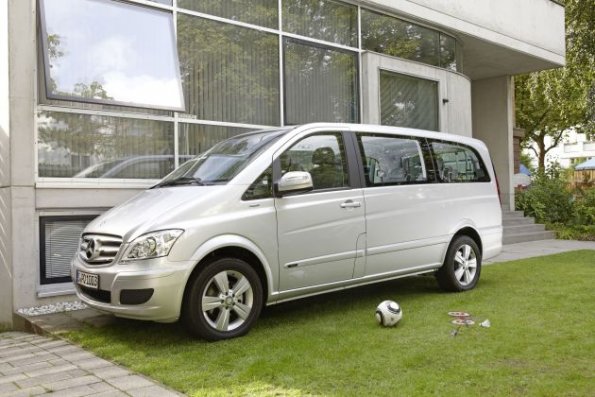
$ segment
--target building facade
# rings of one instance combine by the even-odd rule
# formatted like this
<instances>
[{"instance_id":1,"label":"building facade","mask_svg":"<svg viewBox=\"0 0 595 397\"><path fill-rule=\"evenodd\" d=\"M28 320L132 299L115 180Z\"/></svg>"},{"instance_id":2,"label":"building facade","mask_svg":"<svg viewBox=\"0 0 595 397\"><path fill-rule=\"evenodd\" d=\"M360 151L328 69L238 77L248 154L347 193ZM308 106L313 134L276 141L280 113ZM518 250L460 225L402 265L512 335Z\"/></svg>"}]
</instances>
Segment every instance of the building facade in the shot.
<instances>
[{"instance_id":1,"label":"building facade","mask_svg":"<svg viewBox=\"0 0 595 397\"><path fill-rule=\"evenodd\" d=\"M14 310L71 298L73 291L67 264L77 250L80 231L90 219L148 187L183 162L228 136L265 127L320 121L383 124L419 128L476 137L488 144L499 179L504 206L513 204L513 75L564 65L564 7L552 0L477 0L471 5L465 0L241 0L0 0L0 323L11 324Z\"/></svg>"}]
</instances>

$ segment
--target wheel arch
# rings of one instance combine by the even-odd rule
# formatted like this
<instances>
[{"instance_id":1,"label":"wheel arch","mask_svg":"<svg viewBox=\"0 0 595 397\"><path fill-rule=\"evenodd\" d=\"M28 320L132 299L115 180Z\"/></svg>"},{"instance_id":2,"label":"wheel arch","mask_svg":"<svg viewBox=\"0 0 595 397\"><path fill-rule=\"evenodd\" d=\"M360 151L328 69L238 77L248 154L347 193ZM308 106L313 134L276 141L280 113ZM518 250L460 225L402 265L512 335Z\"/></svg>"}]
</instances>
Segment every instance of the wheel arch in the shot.
<instances>
[{"instance_id":1,"label":"wheel arch","mask_svg":"<svg viewBox=\"0 0 595 397\"><path fill-rule=\"evenodd\" d=\"M271 268L263 252L251 241L241 236L233 235L226 235L222 236L218 236L208 241L199 247L193 256L194 266L188 275L185 282L181 305L184 305L190 282L201 270L207 264L219 258L228 257L232 257L243 260L248 263L254 268L258 275L263 289L263 304L266 304L270 292L274 288Z\"/></svg>"},{"instance_id":2,"label":"wheel arch","mask_svg":"<svg viewBox=\"0 0 595 397\"><path fill-rule=\"evenodd\" d=\"M478 232L474 227L466 225L460 228L455 232L451 238L449 243L444 251L442 255L442 263L444 263L445 258L448 251L455 240L460 236L467 236L473 239L477 245L480 251L481 255L483 259L483 246L480 234Z\"/></svg>"}]
</instances>

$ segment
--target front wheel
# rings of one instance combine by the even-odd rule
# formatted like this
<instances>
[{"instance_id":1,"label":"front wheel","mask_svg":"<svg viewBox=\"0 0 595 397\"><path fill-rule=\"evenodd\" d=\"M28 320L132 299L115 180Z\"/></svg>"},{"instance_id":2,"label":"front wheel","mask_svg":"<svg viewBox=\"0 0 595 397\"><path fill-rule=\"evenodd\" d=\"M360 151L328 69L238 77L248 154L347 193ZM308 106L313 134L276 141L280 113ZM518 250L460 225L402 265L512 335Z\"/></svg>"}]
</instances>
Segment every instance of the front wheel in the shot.
<instances>
[{"instance_id":1,"label":"front wheel","mask_svg":"<svg viewBox=\"0 0 595 397\"><path fill-rule=\"evenodd\" d=\"M212 341L232 338L244 335L248 332L258 318L262 307L263 299L262 285L257 273L249 264L242 260L234 258L222 258L207 264L197 276L191 279L185 299L183 314L184 323L191 334Z\"/></svg>"},{"instance_id":2,"label":"front wheel","mask_svg":"<svg viewBox=\"0 0 595 397\"><path fill-rule=\"evenodd\" d=\"M481 253L476 242L471 238L467 236L458 236L452 243L447 252L443 266L437 271L436 276L439 286L444 290L457 292L473 289L479 280L481 269Z\"/></svg>"}]
</instances>

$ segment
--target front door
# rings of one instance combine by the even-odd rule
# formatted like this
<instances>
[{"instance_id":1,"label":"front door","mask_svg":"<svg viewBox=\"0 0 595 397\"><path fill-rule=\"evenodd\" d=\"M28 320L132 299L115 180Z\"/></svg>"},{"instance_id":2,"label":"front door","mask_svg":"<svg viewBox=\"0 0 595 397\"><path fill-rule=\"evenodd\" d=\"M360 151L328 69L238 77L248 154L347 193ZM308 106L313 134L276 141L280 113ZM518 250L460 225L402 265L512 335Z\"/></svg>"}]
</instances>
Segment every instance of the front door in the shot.
<instances>
[{"instance_id":1,"label":"front door","mask_svg":"<svg viewBox=\"0 0 595 397\"><path fill-rule=\"evenodd\" d=\"M278 158L282 174L289 171L306 171L311 173L314 188L311 192L275 198L278 223L278 237L280 272L280 290L284 291L347 280L353 277L357 243L358 238L365 233L364 204L362 190L351 181L344 141L342 133L329 133L325 132L305 137L283 152Z\"/></svg>"}]
</instances>

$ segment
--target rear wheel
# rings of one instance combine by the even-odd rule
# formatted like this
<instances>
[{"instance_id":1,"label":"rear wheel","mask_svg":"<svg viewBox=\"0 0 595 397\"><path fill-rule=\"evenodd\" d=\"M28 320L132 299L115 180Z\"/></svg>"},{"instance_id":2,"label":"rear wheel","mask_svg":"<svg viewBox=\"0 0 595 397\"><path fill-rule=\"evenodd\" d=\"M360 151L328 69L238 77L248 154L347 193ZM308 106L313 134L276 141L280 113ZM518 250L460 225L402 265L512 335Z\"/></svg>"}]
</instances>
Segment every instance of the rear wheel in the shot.
<instances>
[{"instance_id":1,"label":"rear wheel","mask_svg":"<svg viewBox=\"0 0 595 397\"><path fill-rule=\"evenodd\" d=\"M258 318L262 307L263 299L262 285L256 272L249 264L242 260L234 258L222 258L207 264L197 276L191 280L185 299L185 303L183 311L183 319L188 330L194 335L212 341L232 338L244 335L248 332Z\"/></svg>"},{"instance_id":2,"label":"rear wheel","mask_svg":"<svg viewBox=\"0 0 595 397\"><path fill-rule=\"evenodd\" d=\"M452 243L447 252L444 264L437 272L436 277L441 288L447 291L466 291L474 288L479 280L481 269L481 253L476 242L468 236L458 236Z\"/></svg>"}]
</instances>

